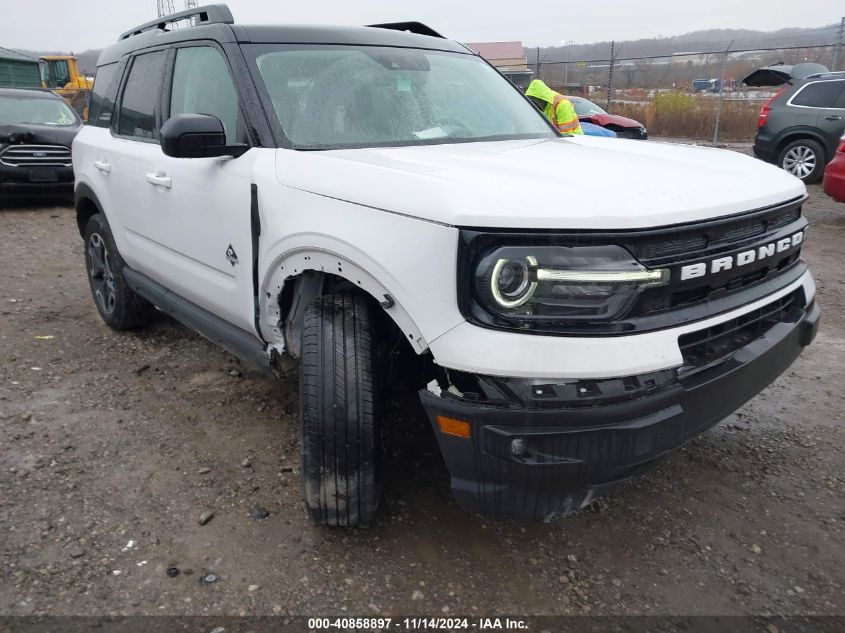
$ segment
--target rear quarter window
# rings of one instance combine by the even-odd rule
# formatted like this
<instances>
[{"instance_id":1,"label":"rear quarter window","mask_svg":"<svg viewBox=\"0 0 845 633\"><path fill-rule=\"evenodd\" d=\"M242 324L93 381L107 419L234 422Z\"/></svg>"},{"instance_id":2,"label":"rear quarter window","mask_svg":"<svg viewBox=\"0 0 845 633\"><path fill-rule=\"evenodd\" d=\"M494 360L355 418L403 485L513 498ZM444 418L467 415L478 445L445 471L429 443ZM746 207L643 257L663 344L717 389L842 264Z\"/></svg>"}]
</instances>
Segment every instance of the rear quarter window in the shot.
<instances>
[{"instance_id":1,"label":"rear quarter window","mask_svg":"<svg viewBox=\"0 0 845 633\"><path fill-rule=\"evenodd\" d=\"M89 109L88 124L98 127L110 127L117 90L117 77L118 63L108 64L97 68Z\"/></svg>"},{"instance_id":2,"label":"rear quarter window","mask_svg":"<svg viewBox=\"0 0 845 633\"><path fill-rule=\"evenodd\" d=\"M791 101L791 105L824 108L831 107L833 102L834 98L842 87L843 81L820 81L807 84L795 94Z\"/></svg>"}]
</instances>

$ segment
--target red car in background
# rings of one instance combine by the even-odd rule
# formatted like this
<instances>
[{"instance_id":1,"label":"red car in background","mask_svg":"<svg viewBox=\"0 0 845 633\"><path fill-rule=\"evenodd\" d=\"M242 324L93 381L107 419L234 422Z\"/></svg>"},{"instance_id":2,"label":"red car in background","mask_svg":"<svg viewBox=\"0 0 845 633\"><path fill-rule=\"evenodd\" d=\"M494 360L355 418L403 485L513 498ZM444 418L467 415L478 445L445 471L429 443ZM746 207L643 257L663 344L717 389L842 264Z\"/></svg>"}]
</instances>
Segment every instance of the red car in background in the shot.
<instances>
[{"instance_id":1,"label":"red car in background","mask_svg":"<svg viewBox=\"0 0 845 633\"><path fill-rule=\"evenodd\" d=\"M646 127L637 121L626 117L611 114L586 98L575 96L564 96L572 103L580 121L600 126L615 132L619 138L648 139Z\"/></svg>"},{"instance_id":2,"label":"red car in background","mask_svg":"<svg viewBox=\"0 0 845 633\"><path fill-rule=\"evenodd\" d=\"M845 135L840 140L840 142L834 157L826 167L824 174L823 187L825 193L834 199L840 202L845 202Z\"/></svg>"}]
</instances>

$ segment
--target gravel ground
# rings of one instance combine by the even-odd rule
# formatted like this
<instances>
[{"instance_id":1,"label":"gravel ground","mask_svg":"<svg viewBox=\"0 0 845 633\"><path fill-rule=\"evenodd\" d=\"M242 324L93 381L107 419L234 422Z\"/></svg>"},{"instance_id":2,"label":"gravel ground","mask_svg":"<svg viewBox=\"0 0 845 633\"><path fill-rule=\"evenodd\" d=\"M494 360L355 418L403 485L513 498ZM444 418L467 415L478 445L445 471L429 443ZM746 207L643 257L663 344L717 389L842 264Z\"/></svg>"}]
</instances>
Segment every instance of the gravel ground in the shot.
<instances>
[{"instance_id":1,"label":"gravel ground","mask_svg":"<svg viewBox=\"0 0 845 633\"><path fill-rule=\"evenodd\" d=\"M411 398L390 404L386 492L378 523L356 531L321 529L309 524L301 502L298 469L295 384L270 381L163 315L144 332L119 334L106 328L96 314L83 271L82 249L71 208L27 205L0 212L3 271L0 294L0 614L433 614L845 614L845 438L843 405L845 211L813 185L806 213L813 225L804 252L814 269L824 313L820 336L785 375L743 409L663 462L653 471L579 513L551 524L496 523L462 512L450 499L447 473L420 405Z\"/></svg>"}]
</instances>

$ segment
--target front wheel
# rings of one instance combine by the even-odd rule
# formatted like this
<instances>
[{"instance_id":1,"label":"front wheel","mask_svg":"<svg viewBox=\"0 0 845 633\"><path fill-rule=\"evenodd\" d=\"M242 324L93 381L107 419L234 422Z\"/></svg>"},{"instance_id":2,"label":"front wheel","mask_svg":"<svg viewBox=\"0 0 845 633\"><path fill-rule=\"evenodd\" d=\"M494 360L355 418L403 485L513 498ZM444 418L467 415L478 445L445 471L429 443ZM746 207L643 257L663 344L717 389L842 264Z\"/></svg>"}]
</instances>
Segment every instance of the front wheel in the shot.
<instances>
[{"instance_id":1,"label":"front wheel","mask_svg":"<svg viewBox=\"0 0 845 633\"><path fill-rule=\"evenodd\" d=\"M379 408L376 374L374 365L375 339L373 322L368 303L361 298L349 295L329 295L317 299L306 308L303 325L300 376L300 404L302 473L305 501L309 512L315 523L332 526L355 526L373 521L379 502Z\"/></svg>"},{"instance_id":2,"label":"front wheel","mask_svg":"<svg viewBox=\"0 0 845 633\"><path fill-rule=\"evenodd\" d=\"M784 170L797 177L807 184L814 183L821 178L825 164L823 147L816 141L809 139L800 139L790 143L783 148L780 154L778 163Z\"/></svg>"}]
</instances>

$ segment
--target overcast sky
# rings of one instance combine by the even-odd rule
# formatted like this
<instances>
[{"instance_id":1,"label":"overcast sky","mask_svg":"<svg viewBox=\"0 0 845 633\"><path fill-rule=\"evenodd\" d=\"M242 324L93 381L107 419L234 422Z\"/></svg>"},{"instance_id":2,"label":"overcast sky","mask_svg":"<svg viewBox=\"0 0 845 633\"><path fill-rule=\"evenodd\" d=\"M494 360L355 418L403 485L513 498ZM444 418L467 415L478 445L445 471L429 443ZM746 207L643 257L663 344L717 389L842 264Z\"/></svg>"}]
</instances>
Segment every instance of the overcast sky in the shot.
<instances>
[{"instance_id":1,"label":"overcast sky","mask_svg":"<svg viewBox=\"0 0 845 633\"><path fill-rule=\"evenodd\" d=\"M556 46L566 40L583 43L607 40L625 40L679 34L707 28L744 28L771 30L786 27L813 27L838 22L845 11L845 3L832 0L802 0L800 7L792 0L747 1L743 0L600 0L565 3L561 0L534 0L527 2L502 0L227 0L237 22L246 23L282 23L363 24L377 22L413 20L423 21L450 38L465 41L522 40L525 45ZM103 47L114 41L120 32L156 16L156 0L0 0L0 46L37 50L80 50ZM172 0L177 10L184 9L184 0Z\"/></svg>"}]
</instances>

